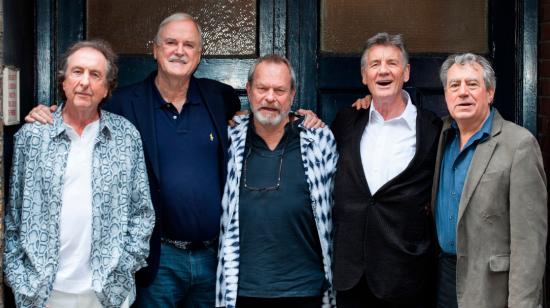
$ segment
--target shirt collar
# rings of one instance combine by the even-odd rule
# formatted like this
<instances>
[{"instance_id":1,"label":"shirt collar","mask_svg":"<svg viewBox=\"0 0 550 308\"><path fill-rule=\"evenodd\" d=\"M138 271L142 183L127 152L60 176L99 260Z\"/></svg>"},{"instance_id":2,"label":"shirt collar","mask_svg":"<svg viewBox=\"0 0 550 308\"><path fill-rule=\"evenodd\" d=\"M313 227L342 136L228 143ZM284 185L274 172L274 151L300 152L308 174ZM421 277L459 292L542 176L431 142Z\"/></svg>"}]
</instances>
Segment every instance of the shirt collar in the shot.
<instances>
[{"instance_id":1,"label":"shirt collar","mask_svg":"<svg viewBox=\"0 0 550 308\"><path fill-rule=\"evenodd\" d=\"M412 102L410 96L406 90L402 90L402 94L403 98L406 103L406 106L402 114L399 116L388 121L402 121L407 124L407 125L410 130L416 130L416 125L417 109ZM384 121L383 117L380 114L376 109L371 99L370 109L369 114L369 122L373 121L373 115L375 120L380 121Z\"/></svg>"},{"instance_id":2,"label":"shirt collar","mask_svg":"<svg viewBox=\"0 0 550 308\"><path fill-rule=\"evenodd\" d=\"M201 98L197 83L194 77L190 78L189 86L187 94L186 103L184 104L191 104L193 105L200 104ZM151 78L154 94L157 99L157 107L160 108L165 105L172 102L166 102L160 93L160 92L155 83L155 78Z\"/></svg>"},{"instance_id":3,"label":"shirt collar","mask_svg":"<svg viewBox=\"0 0 550 308\"><path fill-rule=\"evenodd\" d=\"M66 131L68 126L63 122L62 113L62 109L64 108L64 104L61 104L53 114L53 120L54 120L51 137L57 137L61 135L68 137ZM111 135L111 129L110 127L112 123L110 123L112 120L110 116L100 109L99 130L98 136L100 139L105 138L109 138Z\"/></svg>"},{"instance_id":4,"label":"shirt collar","mask_svg":"<svg viewBox=\"0 0 550 308\"><path fill-rule=\"evenodd\" d=\"M490 136L492 128L492 124L495 112L495 111L494 107L490 107L490 112L487 118L480 129L471 137L470 138L464 148L474 142L479 141L483 141ZM451 127L452 127L455 134L458 135L459 132L457 124L455 120L454 119L451 123Z\"/></svg>"}]
</instances>

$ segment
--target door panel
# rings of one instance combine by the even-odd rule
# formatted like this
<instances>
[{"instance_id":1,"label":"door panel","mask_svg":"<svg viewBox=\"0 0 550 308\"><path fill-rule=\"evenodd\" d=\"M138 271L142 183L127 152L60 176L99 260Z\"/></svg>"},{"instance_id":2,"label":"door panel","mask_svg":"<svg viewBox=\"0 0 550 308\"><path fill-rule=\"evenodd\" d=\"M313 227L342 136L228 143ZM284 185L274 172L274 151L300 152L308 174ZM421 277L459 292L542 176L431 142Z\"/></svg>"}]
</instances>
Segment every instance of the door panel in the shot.
<instances>
[{"instance_id":1,"label":"door panel","mask_svg":"<svg viewBox=\"0 0 550 308\"><path fill-rule=\"evenodd\" d=\"M479 15L480 10L485 12L485 24L478 21L479 16L474 18L479 29L469 29L470 25L462 25L453 20L459 17L452 11L435 11L434 18L442 29L435 29L431 19L426 22L427 7L416 12L411 8L401 15L398 23L391 21L396 16L383 9L384 5L391 8L404 5L399 1L380 2L376 0L362 1L345 0L346 4L351 7L348 19L331 22L321 19L331 15L339 15L333 12L319 12L320 41L332 34L336 43L319 42L317 76L320 114L329 124L339 109L352 103L358 98L368 93L368 89L361 84L360 67L360 48L370 36L377 32L398 33L390 31L402 27L405 41L410 50L411 78L404 86L411 95L416 105L434 112L441 117L447 114L442 87L439 80L439 67L450 53L471 51L480 52L494 64L499 84L494 104L506 119L520 122L519 113L521 101L511 99L517 95L517 83L514 47L516 43L514 36L515 2L511 0L496 1L487 0L485 10L478 0L473 2L476 8L469 17L458 14L463 20ZM458 5L467 12L473 8L458 0L444 3L434 0L432 8L443 6L450 7ZM322 0L319 9L328 8L342 10L341 6L334 7L331 3L336 1ZM475 31L475 40L470 43L466 42L471 31ZM354 41L349 44L348 53L344 52L349 39L360 40L360 44ZM432 28L434 33L439 33L437 37L431 37L432 33L423 30ZM439 15L447 16L448 25L441 21ZM324 29L323 25L327 27L342 27L341 31L333 29ZM430 36L434 41L433 51L430 51ZM378 22L364 22L361 18L369 18ZM372 9L373 5L380 7L375 15ZM485 35L486 44L479 40L480 35ZM357 29L358 25L372 28ZM449 52L442 52L446 47ZM334 34L342 33L339 37ZM447 40L449 46L444 45ZM350 24L354 27L351 31Z\"/></svg>"}]
</instances>

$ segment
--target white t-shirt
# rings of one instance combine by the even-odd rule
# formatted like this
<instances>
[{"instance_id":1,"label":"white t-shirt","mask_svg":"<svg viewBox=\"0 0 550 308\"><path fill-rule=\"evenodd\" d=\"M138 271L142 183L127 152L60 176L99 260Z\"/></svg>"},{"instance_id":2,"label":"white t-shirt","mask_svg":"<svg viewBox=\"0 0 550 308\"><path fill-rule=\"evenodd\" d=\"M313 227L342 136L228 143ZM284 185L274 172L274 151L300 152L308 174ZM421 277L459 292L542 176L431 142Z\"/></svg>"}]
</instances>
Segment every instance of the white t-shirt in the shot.
<instances>
[{"instance_id":1,"label":"white t-shirt","mask_svg":"<svg viewBox=\"0 0 550 308\"><path fill-rule=\"evenodd\" d=\"M92 154L99 128L99 120L87 125L80 136L68 124L66 131L71 143L64 178L60 223L60 236L59 265L53 289L62 292L78 294L91 290L92 286L92 274L90 265L92 228Z\"/></svg>"}]
</instances>

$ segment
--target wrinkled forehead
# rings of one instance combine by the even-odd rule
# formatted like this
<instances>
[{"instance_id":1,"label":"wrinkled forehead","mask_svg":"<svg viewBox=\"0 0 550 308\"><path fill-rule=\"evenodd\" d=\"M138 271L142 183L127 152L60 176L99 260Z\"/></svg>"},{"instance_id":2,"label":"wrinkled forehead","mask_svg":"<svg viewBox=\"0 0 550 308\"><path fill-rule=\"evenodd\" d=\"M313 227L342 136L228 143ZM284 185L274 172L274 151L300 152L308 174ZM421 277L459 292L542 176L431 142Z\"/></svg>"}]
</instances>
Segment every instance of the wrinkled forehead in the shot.
<instances>
[{"instance_id":1,"label":"wrinkled forehead","mask_svg":"<svg viewBox=\"0 0 550 308\"><path fill-rule=\"evenodd\" d=\"M160 39L173 38L178 37L182 35L193 36L193 39L200 40L200 35L197 24L191 20L175 20L177 21L172 21L162 26L159 32Z\"/></svg>"},{"instance_id":2,"label":"wrinkled forehead","mask_svg":"<svg viewBox=\"0 0 550 308\"><path fill-rule=\"evenodd\" d=\"M395 60L400 62L404 65L407 65L403 52L398 47L391 44L375 44L367 49L364 53L362 59L362 65L363 65L369 62L381 60Z\"/></svg>"},{"instance_id":3,"label":"wrinkled forehead","mask_svg":"<svg viewBox=\"0 0 550 308\"><path fill-rule=\"evenodd\" d=\"M88 47L84 47L77 50L67 57L67 68L77 66L92 67L97 70L101 70L106 73L108 66L108 62L106 58L103 53L98 50L94 48Z\"/></svg>"},{"instance_id":4,"label":"wrinkled forehead","mask_svg":"<svg viewBox=\"0 0 550 308\"><path fill-rule=\"evenodd\" d=\"M464 63L456 63L452 65L449 69L447 73L447 77L448 81L460 79L475 80L483 80L483 70L482 66L475 62L466 62Z\"/></svg>"},{"instance_id":5,"label":"wrinkled forehead","mask_svg":"<svg viewBox=\"0 0 550 308\"><path fill-rule=\"evenodd\" d=\"M263 81L288 80L289 85L291 82L291 74L288 66L284 63L275 62L271 61L265 61L258 64L254 73L253 78L254 83Z\"/></svg>"}]
</instances>

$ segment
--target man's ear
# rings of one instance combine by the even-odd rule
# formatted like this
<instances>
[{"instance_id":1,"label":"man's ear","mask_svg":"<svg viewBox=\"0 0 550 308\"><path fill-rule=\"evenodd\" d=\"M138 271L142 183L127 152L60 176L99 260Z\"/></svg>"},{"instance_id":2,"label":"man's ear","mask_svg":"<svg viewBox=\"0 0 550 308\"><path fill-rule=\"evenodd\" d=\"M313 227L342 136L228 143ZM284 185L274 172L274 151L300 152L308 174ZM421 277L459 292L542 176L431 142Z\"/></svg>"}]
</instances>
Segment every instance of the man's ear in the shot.
<instances>
[{"instance_id":1,"label":"man's ear","mask_svg":"<svg viewBox=\"0 0 550 308\"><path fill-rule=\"evenodd\" d=\"M367 79L366 68L361 68L362 84L366 86L367 86Z\"/></svg>"},{"instance_id":2,"label":"man's ear","mask_svg":"<svg viewBox=\"0 0 550 308\"><path fill-rule=\"evenodd\" d=\"M408 64L405 66L404 73L404 82L408 82L410 77L410 64Z\"/></svg>"},{"instance_id":3,"label":"man's ear","mask_svg":"<svg viewBox=\"0 0 550 308\"><path fill-rule=\"evenodd\" d=\"M490 105L493 103L495 91L495 88L492 88L487 90L487 96L488 96L487 98L489 102L489 106Z\"/></svg>"}]
</instances>

